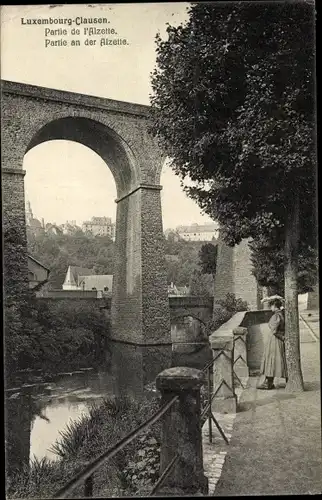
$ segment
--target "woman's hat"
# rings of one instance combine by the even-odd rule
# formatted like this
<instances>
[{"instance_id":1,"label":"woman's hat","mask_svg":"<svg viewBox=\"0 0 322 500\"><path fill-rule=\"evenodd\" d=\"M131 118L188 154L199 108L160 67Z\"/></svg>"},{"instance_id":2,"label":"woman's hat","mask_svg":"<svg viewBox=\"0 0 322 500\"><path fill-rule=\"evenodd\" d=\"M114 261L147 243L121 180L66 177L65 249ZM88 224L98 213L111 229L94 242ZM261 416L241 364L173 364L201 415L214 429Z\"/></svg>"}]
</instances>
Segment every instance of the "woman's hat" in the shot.
<instances>
[{"instance_id":1,"label":"woman's hat","mask_svg":"<svg viewBox=\"0 0 322 500\"><path fill-rule=\"evenodd\" d=\"M285 302L285 299L282 297L276 294L277 295L273 295L268 297L264 297L261 301L261 303L270 302L274 301L275 300L281 300L279 301Z\"/></svg>"}]
</instances>

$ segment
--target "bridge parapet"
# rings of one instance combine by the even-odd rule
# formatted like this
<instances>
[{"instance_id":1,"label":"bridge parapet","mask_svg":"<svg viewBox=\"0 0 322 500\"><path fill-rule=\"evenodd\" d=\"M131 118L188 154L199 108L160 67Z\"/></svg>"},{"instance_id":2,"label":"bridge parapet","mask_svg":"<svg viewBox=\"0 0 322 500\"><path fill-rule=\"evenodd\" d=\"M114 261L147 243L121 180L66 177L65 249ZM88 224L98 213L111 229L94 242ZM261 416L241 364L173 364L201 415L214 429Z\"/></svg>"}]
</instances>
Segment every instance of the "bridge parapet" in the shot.
<instances>
[{"instance_id":1,"label":"bridge parapet","mask_svg":"<svg viewBox=\"0 0 322 500\"><path fill-rule=\"evenodd\" d=\"M189 316L198 320L204 324L211 320L212 316L213 308L213 297L185 296L169 296L170 316L170 320L175 320L176 318L180 318Z\"/></svg>"}]
</instances>

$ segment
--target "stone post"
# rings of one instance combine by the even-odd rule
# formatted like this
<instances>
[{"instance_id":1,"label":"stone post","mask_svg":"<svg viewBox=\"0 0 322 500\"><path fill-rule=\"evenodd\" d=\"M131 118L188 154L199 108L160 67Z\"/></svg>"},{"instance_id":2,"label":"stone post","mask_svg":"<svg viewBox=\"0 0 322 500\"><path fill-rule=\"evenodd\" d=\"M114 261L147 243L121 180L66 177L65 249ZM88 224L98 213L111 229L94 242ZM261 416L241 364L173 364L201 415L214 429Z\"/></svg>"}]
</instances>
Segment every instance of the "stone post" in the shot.
<instances>
[{"instance_id":1,"label":"stone post","mask_svg":"<svg viewBox=\"0 0 322 500\"><path fill-rule=\"evenodd\" d=\"M200 389L205 381L205 376L200 370L184 367L175 367L162 371L156 378L156 387L160 390L162 397L162 407L178 394L179 398L163 417L160 473L161 475L178 452L179 458L158 492L158 495L171 493L175 494L197 494L208 495L208 480L204 474L202 444Z\"/></svg>"},{"instance_id":2,"label":"stone post","mask_svg":"<svg viewBox=\"0 0 322 500\"><path fill-rule=\"evenodd\" d=\"M234 353L233 338L227 337L220 337L216 338L211 338L211 348L213 351L214 362L213 367L213 388L212 411L222 413L235 413L237 401L234 384L233 369Z\"/></svg>"},{"instance_id":3,"label":"stone post","mask_svg":"<svg viewBox=\"0 0 322 500\"><path fill-rule=\"evenodd\" d=\"M247 360L247 347L246 343L248 331L248 329L244 327L238 327L233 330L234 356L234 381L236 385L240 385L245 386L247 382L249 375L249 370Z\"/></svg>"}]
</instances>

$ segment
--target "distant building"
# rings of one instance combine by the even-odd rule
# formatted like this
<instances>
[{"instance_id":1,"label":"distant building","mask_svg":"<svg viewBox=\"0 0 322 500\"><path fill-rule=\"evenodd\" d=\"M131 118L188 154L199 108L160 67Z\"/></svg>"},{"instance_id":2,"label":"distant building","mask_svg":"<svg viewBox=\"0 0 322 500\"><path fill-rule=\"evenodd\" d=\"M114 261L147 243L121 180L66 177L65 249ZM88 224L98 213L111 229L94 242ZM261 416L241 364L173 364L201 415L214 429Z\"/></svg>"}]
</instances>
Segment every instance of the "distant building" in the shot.
<instances>
[{"instance_id":1,"label":"distant building","mask_svg":"<svg viewBox=\"0 0 322 500\"><path fill-rule=\"evenodd\" d=\"M113 224L110 217L92 217L91 221L84 221L82 225L82 231L93 234L95 237L96 235L103 236L110 236L113 241L115 240L115 224Z\"/></svg>"},{"instance_id":2,"label":"distant building","mask_svg":"<svg viewBox=\"0 0 322 500\"><path fill-rule=\"evenodd\" d=\"M25 209L26 225L27 232L31 233L35 235L43 233L58 235L63 233L62 228L55 223L45 223L44 219L43 217L41 221L35 218L33 214L30 201L27 201ZM77 228L80 230L82 228Z\"/></svg>"},{"instance_id":3,"label":"distant building","mask_svg":"<svg viewBox=\"0 0 322 500\"><path fill-rule=\"evenodd\" d=\"M33 257L28 254L28 272L29 288L34 290L38 289L42 286L47 282L49 277L50 271L47 267L42 264Z\"/></svg>"},{"instance_id":4,"label":"distant building","mask_svg":"<svg viewBox=\"0 0 322 500\"><path fill-rule=\"evenodd\" d=\"M77 225L75 220L71 220L73 221L65 221L67 222L58 226L58 227L62 232L63 234L72 235L79 231L83 231L81 227Z\"/></svg>"},{"instance_id":5,"label":"distant building","mask_svg":"<svg viewBox=\"0 0 322 500\"><path fill-rule=\"evenodd\" d=\"M218 224L209 224L203 225L193 224L189 226L177 226L176 231L180 238L186 241L211 241L218 238L219 233Z\"/></svg>"},{"instance_id":6,"label":"distant building","mask_svg":"<svg viewBox=\"0 0 322 500\"><path fill-rule=\"evenodd\" d=\"M168 296L184 296L189 295L190 291L190 288L186 286L179 286L177 287L174 283L170 283L172 284L168 285Z\"/></svg>"},{"instance_id":7,"label":"distant building","mask_svg":"<svg viewBox=\"0 0 322 500\"><path fill-rule=\"evenodd\" d=\"M104 295L112 295L113 275L97 275L93 274L93 270L88 269L77 266L69 266L66 275L62 288L67 291L73 291L77 290L84 291L95 291L99 292Z\"/></svg>"},{"instance_id":8,"label":"distant building","mask_svg":"<svg viewBox=\"0 0 322 500\"><path fill-rule=\"evenodd\" d=\"M168 229L164 231L164 236L165 234L166 239L173 241L177 241L181 238L180 237L176 230L172 229Z\"/></svg>"},{"instance_id":9,"label":"distant building","mask_svg":"<svg viewBox=\"0 0 322 500\"><path fill-rule=\"evenodd\" d=\"M39 220L34 217L31 207L31 202L27 200L25 208L26 226L27 231L28 231L36 235L40 233L44 233L45 231L44 225L44 221L40 222Z\"/></svg>"},{"instance_id":10,"label":"distant building","mask_svg":"<svg viewBox=\"0 0 322 500\"><path fill-rule=\"evenodd\" d=\"M48 234L60 235L64 233L63 232L62 229L58 226L54 224L50 223L47 223L45 226L45 232Z\"/></svg>"},{"instance_id":11,"label":"distant building","mask_svg":"<svg viewBox=\"0 0 322 500\"><path fill-rule=\"evenodd\" d=\"M79 266L69 266L66 275L62 288L64 289L62 290L81 290L81 287L79 285L80 279L85 276L93 274L93 270L91 270L87 268L83 268Z\"/></svg>"}]
</instances>

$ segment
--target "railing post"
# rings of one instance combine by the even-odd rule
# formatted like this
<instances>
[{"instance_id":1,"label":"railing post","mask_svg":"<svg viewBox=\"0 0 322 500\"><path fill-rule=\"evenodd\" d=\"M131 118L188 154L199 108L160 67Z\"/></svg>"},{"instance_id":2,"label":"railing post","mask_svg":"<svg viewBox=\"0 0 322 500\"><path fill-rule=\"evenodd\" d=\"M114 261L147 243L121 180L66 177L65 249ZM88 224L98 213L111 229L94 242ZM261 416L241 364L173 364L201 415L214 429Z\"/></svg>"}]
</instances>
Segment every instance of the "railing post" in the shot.
<instances>
[{"instance_id":1,"label":"railing post","mask_svg":"<svg viewBox=\"0 0 322 500\"><path fill-rule=\"evenodd\" d=\"M249 377L249 370L247 360L247 345L246 343L247 339L248 329L244 327L238 327L233 330L234 352L234 364L235 384L236 384L245 386Z\"/></svg>"},{"instance_id":2,"label":"railing post","mask_svg":"<svg viewBox=\"0 0 322 500\"><path fill-rule=\"evenodd\" d=\"M237 401L235 390L233 372L234 349L233 342L233 338L227 337L210 338L210 340L214 358L213 371L213 388L212 411L222 413L236 413Z\"/></svg>"},{"instance_id":3,"label":"railing post","mask_svg":"<svg viewBox=\"0 0 322 500\"><path fill-rule=\"evenodd\" d=\"M93 493L94 477L95 476L91 475L85 480L84 487L84 497L87 498L91 498L93 497Z\"/></svg>"},{"instance_id":4,"label":"railing post","mask_svg":"<svg viewBox=\"0 0 322 500\"><path fill-rule=\"evenodd\" d=\"M161 453L160 476L177 453L180 455L171 472L157 494L169 495L168 489L174 494L179 493L208 495L208 480L204 474L202 444L200 389L205 381L205 377L202 371L196 369L184 367L175 367L165 370L156 377L156 387L160 390L162 397L161 406L167 403L175 396L179 396L178 400L164 416L162 423L162 434Z\"/></svg>"}]
</instances>

